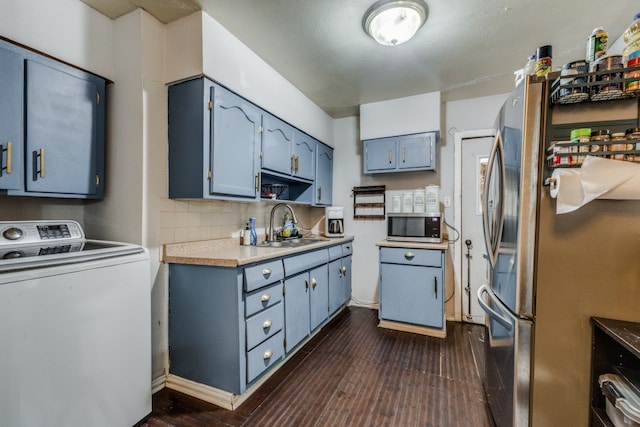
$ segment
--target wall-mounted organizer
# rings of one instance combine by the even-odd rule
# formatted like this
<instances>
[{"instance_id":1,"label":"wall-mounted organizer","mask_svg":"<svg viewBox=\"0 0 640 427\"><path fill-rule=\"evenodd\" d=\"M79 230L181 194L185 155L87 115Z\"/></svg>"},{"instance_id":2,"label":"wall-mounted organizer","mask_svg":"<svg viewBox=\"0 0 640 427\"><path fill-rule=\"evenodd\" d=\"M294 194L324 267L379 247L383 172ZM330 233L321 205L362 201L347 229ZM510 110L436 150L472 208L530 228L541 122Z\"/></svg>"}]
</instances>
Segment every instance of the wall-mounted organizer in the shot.
<instances>
[{"instance_id":1,"label":"wall-mounted organizer","mask_svg":"<svg viewBox=\"0 0 640 427\"><path fill-rule=\"evenodd\" d=\"M386 188L383 184L382 186L372 186L352 187L354 203L353 204L354 212L353 216L354 220L370 219L373 220L385 220L385 192Z\"/></svg>"}]
</instances>

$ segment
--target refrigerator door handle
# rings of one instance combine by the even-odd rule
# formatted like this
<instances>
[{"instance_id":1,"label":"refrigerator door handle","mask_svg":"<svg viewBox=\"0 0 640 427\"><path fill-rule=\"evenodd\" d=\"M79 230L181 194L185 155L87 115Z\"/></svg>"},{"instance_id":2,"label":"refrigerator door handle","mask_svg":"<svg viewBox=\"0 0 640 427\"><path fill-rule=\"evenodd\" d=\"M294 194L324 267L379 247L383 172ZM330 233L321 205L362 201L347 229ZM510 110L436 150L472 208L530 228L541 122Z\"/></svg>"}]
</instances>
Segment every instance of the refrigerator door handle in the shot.
<instances>
[{"instance_id":1,"label":"refrigerator door handle","mask_svg":"<svg viewBox=\"0 0 640 427\"><path fill-rule=\"evenodd\" d=\"M492 297L486 284L480 287L477 292L477 298L478 302L481 307L491 318L491 319L495 320L508 330L511 331L513 327L512 323L502 315L491 308L489 306L484 299L484 294L487 294L489 298L493 298Z\"/></svg>"},{"instance_id":2,"label":"refrigerator door handle","mask_svg":"<svg viewBox=\"0 0 640 427\"><path fill-rule=\"evenodd\" d=\"M497 255L497 246L495 249L493 246L492 236L489 221L489 190L491 183L491 174L494 167L495 159L500 153L500 148L502 141L501 131L499 129L496 134L494 143L491 150L487 165L483 188L482 207L483 230L486 249L491 267L495 266ZM502 212L500 210L498 223L500 228L502 221ZM499 244L500 236L499 238L500 230L492 230L498 234L496 244Z\"/></svg>"}]
</instances>

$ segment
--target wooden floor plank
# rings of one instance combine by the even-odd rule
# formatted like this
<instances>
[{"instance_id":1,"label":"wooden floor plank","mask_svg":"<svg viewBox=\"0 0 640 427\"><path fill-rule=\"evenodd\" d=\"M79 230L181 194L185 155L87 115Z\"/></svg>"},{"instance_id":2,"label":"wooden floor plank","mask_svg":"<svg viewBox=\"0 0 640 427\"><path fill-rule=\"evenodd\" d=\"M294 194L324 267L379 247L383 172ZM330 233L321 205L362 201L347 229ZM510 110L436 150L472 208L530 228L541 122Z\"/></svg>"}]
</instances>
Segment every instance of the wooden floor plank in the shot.
<instances>
[{"instance_id":1,"label":"wooden floor plank","mask_svg":"<svg viewBox=\"0 0 640 427\"><path fill-rule=\"evenodd\" d=\"M236 411L229 411L165 388L153 395L153 413L140 423L138 427L176 427L209 426L233 427L277 425L281 427L294 426L334 427L371 426L377 427L416 426L453 427L458 426L493 427L478 373L483 364L482 341L484 326L448 322L446 339L377 328L377 311L364 308L349 307L327 325Z\"/></svg>"}]
</instances>

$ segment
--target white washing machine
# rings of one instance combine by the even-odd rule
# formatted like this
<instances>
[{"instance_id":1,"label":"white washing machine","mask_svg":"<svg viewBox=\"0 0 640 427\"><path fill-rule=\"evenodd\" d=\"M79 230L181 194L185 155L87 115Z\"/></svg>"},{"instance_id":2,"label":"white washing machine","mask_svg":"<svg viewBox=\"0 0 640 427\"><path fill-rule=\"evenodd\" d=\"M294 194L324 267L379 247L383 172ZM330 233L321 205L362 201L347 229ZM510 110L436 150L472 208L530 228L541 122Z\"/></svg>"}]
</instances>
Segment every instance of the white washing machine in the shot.
<instances>
[{"instance_id":1,"label":"white washing machine","mask_svg":"<svg viewBox=\"0 0 640 427\"><path fill-rule=\"evenodd\" d=\"M0 222L0 367L0 427L41 426L132 426L151 412L151 352L150 269L148 252L143 247L123 243L87 240L79 224L73 221L29 221L25 222Z\"/></svg>"}]
</instances>

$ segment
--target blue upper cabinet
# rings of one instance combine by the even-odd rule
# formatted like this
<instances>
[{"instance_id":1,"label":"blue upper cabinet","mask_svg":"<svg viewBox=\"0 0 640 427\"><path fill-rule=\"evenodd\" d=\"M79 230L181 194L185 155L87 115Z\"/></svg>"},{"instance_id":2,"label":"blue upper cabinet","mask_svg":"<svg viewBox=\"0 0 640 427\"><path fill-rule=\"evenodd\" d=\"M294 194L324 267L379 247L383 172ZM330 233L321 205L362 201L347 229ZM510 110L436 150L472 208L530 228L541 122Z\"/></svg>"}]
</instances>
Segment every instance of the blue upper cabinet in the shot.
<instances>
[{"instance_id":1,"label":"blue upper cabinet","mask_svg":"<svg viewBox=\"0 0 640 427\"><path fill-rule=\"evenodd\" d=\"M317 142L316 140L296 129L294 132L293 149L293 162L294 164L293 175L299 178L309 180L314 180L315 174L315 165L316 161L315 154Z\"/></svg>"},{"instance_id":2,"label":"blue upper cabinet","mask_svg":"<svg viewBox=\"0 0 640 427\"><path fill-rule=\"evenodd\" d=\"M254 105L224 88L205 78L198 78L169 86L169 198L211 198L234 199L254 199L258 197L259 179L258 153L260 140L261 110Z\"/></svg>"},{"instance_id":3,"label":"blue upper cabinet","mask_svg":"<svg viewBox=\"0 0 640 427\"><path fill-rule=\"evenodd\" d=\"M23 186L24 169L23 152L23 90L24 84L23 59L19 54L0 47L0 86L0 190L20 190Z\"/></svg>"},{"instance_id":4,"label":"blue upper cabinet","mask_svg":"<svg viewBox=\"0 0 640 427\"><path fill-rule=\"evenodd\" d=\"M100 129L99 121L100 111L104 106L104 85L100 86L98 81L81 74L67 72L51 66L27 60L26 68L26 192L57 193L95 196L102 190L103 170L98 165L98 150Z\"/></svg>"},{"instance_id":5,"label":"blue upper cabinet","mask_svg":"<svg viewBox=\"0 0 640 427\"><path fill-rule=\"evenodd\" d=\"M294 128L281 120L269 114L265 113L263 117L262 144L262 168L270 171L277 172L287 175L291 175L295 169L295 161L292 150L294 135Z\"/></svg>"},{"instance_id":6,"label":"blue upper cabinet","mask_svg":"<svg viewBox=\"0 0 640 427\"><path fill-rule=\"evenodd\" d=\"M0 84L0 149L2 154L0 184L0 190L6 190L7 195L72 198L102 198L104 194L105 90L106 83L104 79L3 42L0 46L0 66L4 78Z\"/></svg>"},{"instance_id":7,"label":"blue upper cabinet","mask_svg":"<svg viewBox=\"0 0 640 427\"><path fill-rule=\"evenodd\" d=\"M258 162L259 132L262 115L260 110L252 104L223 88L218 86L213 86L211 90L214 101L213 106L211 151L212 155L211 161L212 167L211 194L222 194L244 196L253 198L259 195L259 174L257 166Z\"/></svg>"},{"instance_id":8,"label":"blue upper cabinet","mask_svg":"<svg viewBox=\"0 0 640 427\"><path fill-rule=\"evenodd\" d=\"M332 187L333 165L333 149L318 142L316 150L316 167L315 188L313 205L331 206L332 202Z\"/></svg>"},{"instance_id":9,"label":"blue upper cabinet","mask_svg":"<svg viewBox=\"0 0 640 427\"><path fill-rule=\"evenodd\" d=\"M387 138L383 138L368 140L364 141L364 169L365 173L387 172L397 170L396 137L389 137Z\"/></svg>"},{"instance_id":10,"label":"blue upper cabinet","mask_svg":"<svg viewBox=\"0 0 640 427\"><path fill-rule=\"evenodd\" d=\"M364 163L363 167L365 174L428 170L436 171L436 153L437 131L418 134L372 139L363 141L364 153L363 159Z\"/></svg>"},{"instance_id":11,"label":"blue upper cabinet","mask_svg":"<svg viewBox=\"0 0 640 427\"><path fill-rule=\"evenodd\" d=\"M275 172L280 176L284 175L288 177L304 180L313 181L315 173L315 147L317 142L312 138L281 120L265 112L263 119L262 142L262 168L266 173Z\"/></svg>"}]
</instances>

